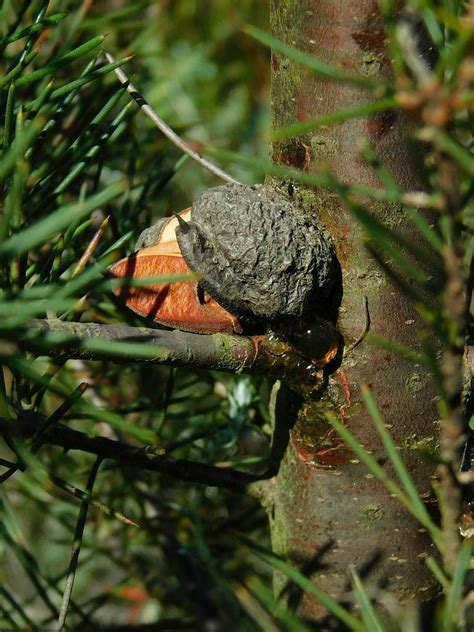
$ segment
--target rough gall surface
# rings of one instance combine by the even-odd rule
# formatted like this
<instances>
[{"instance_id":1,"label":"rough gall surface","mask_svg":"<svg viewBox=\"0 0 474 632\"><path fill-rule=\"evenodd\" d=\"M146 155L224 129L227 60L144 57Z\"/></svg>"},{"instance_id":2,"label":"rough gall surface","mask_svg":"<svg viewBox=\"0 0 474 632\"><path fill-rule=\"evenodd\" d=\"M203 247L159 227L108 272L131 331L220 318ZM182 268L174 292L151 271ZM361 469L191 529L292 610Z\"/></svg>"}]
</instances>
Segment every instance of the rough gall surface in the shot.
<instances>
[{"instance_id":1,"label":"rough gall surface","mask_svg":"<svg viewBox=\"0 0 474 632\"><path fill-rule=\"evenodd\" d=\"M192 205L192 221L180 226L176 232L181 251L190 268L202 275L201 285L224 307L241 319L251 322L282 325L309 318L323 311L337 277L337 263L331 239L315 216L315 212L306 214L281 193L263 185L248 186L230 184L207 190Z\"/></svg>"}]
</instances>

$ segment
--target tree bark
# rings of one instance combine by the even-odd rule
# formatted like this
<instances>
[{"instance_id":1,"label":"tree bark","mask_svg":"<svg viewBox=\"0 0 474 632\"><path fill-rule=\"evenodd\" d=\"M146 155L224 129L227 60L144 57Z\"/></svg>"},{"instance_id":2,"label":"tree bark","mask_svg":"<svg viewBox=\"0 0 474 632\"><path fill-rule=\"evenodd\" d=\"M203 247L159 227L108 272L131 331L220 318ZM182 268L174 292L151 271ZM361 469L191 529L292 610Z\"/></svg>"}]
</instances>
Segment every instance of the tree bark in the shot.
<instances>
[{"instance_id":1,"label":"tree bark","mask_svg":"<svg viewBox=\"0 0 474 632\"><path fill-rule=\"evenodd\" d=\"M347 354L340 371L333 375L323 402L302 404L297 413L289 444L268 506L274 551L289 559L333 596L342 597L350 585L348 570L352 564L364 575L366 584L374 587L385 581L401 599L427 596L433 584L424 562L431 545L422 529L353 456L325 421L325 412L334 410L365 447L392 473L360 395L359 386L365 382L372 390L404 460L422 495L430 496L433 467L421 454L420 448L434 446L438 429L434 387L427 371L392 354L363 342ZM410 302L389 280L364 248L362 231L336 194L322 189L301 191L299 197L304 206L317 213L335 240L343 275L343 297L338 324L348 347L358 338L366 322L365 299L370 313L371 331L416 349L421 322ZM362 75L390 76L390 67L381 17L375 0L300 0L271 0L272 35L335 66ZM366 118L360 118L272 145L274 162L315 173L324 164L342 181L381 187L372 169L358 151L356 141L365 137L403 190L416 190L422 186L410 161L406 121L394 110ZM279 54L272 53L272 109L273 129L367 102L371 96L352 85L330 82L314 75ZM325 614L319 605L293 591L282 576L275 576L276 592L285 592L290 603L311 619L321 618ZM417 241L415 231L406 221L398 204L372 203L371 212Z\"/></svg>"}]
</instances>

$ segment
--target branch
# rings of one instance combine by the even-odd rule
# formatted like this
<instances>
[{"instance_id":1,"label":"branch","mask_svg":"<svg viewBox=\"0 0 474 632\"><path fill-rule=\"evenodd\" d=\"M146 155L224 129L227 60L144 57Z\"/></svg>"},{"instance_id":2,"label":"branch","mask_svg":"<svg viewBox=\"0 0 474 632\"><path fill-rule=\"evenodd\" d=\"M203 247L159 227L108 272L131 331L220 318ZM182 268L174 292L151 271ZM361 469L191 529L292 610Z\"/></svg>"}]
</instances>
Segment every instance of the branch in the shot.
<instances>
[{"instance_id":1,"label":"branch","mask_svg":"<svg viewBox=\"0 0 474 632\"><path fill-rule=\"evenodd\" d=\"M144 97L138 91L121 69L115 67L114 71L119 80L126 88L128 92L142 110L169 140L174 143L177 147L210 172L219 177L225 181L235 184L242 184L208 159L204 158L201 154L195 151L170 128L166 123L151 107ZM115 59L109 53L105 53L108 63L115 63Z\"/></svg>"},{"instance_id":2,"label":"branch","mask_svg":"<svg viewBox=\"0 0 474 632\"><path fill-rule=\"evenodd\" d=\"M81 323L56 320L33 320L26 324L23 334L19 336L18 343L23 350L64 359L107 360L119 363L142 362L216 370L227 372L261 374L285 381L294 389L307 396L318 394L325 381L324 372L314 365L291 345L275 337L260 336L250 337L225 334L202 335L175 330L165 330L119 325L103 325L92 323Z\"/></svg>"},{"instance_id":3,"label":"branch","mask_svg":"<svg viewBox=\"0 0 474 632\"><path fill-rule=\"evenodd\" d=\"M238 373L243 372L257 373L286 381L291 388L307 396L318 396L328 379L317 363L312 363L293 346L274 336L261 336L249 337L224 334L202 335L173 330L165 330L119 325L105 325L54 320L36 320L26 323L16 342L22 349L35 353L66 359L107 360L117 362L144 362L218 370ZM286 446L287 433L272 448L272 453L267 471L262 474L255 474L154 454L144 449L102 437L93 437L58 424L43 429L40 442L59 446L67 450L79 450L93 454L103 459L111 459L124 465L162 473L183 481L223 488L253 496L264 502L268 489L268 480L276 474L282 454L282 441ZM37 426L31 427L25 421L15 426L25 439L37 431Z\"/></svg>"},{"instance_id":4,"label":"branch","mask_svg":"<svg viewBox=\"0 0 474 632\"><path fill-rule=\"evenodd\" d=\"M182 459L174 459L166 456L154 454L143 448L136 447L126 443L102 437L91 437L86 434L59 424L57 424L42 435L42 443L59 446L68 451L77 450L93 454L102 459L111 459L123 466L135 467L145 470L161 473L182 481L223 488L236 492L248 494L259 499L263 498L266 484L265 479L270 479L274 474L273 470L262 474L255 474L224 468ZM26 438L35 432L36 426L27 420L17 424L16 430Z\"/></svg>"}]
</instances>

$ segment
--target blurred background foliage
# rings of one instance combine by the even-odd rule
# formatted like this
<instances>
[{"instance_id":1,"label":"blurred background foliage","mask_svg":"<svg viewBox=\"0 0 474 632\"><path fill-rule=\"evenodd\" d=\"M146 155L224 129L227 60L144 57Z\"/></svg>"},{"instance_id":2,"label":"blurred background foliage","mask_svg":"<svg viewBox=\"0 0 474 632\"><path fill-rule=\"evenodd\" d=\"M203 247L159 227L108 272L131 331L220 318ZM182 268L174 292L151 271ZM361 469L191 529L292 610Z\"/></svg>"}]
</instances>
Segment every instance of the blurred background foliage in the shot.
<instances>
[{"instance_id":1,"label":"blurred background foliage","mask_svg":"<svg viewBox=\"0 0 474 632\"><path fill-rule=\"evenodd\" d=\"M15 334L30 317L57 316L67 320L139 323L116 302L101 277L110 262L131 252L138 233L160 216L187 207L202 190L219 182L199 167L183 160L179 152L157 131L125 93L102 55L102 46L119 60L133 54L125 69L156 110L187 140L265 156L269 113L269 51L240 31L247 21L267 28L267 2L188 0L25 1L0 3L1 69L0 103L3 155L0 178L3 191L1 238L6 239L21 227L34 225L29 245L14 243L1 263L1 355L4 368L0 386L1 416L7 420L34 412L46 418L64 402L61 420L71 427L186 458L225 466L254 464L267 456L265 385L264 380L164 367L21 358L15 352ZM211 488L198 487L106 462L98 474L92 496L105 506L89 510L66 629L97 629L101 626L170 620L168 629L245 629L251 620L239 601L238 585L266 573L231 534L232 526L245 524L245 531L260 542L269 544L264 513L253 501ZM84 489L94 460L90 455L42 446L39 461L32 456L25 472L12 473L8 465L2 466L1 511L0 629L52 629L58 617L80 504L68 485ZM101 225L104 233L82 269L75 267ZM256 178L251 169L237 167L234 175L252 183ZM79 200L92 200L93 215L75 212ZM0 456L12 462L12 451L3 443ZM53 215L57 221L54 227L38 223ZM90 386L80 398L77 387L85 382ZM121 514L140 525L131 527Z\"/></svg>"},{"instance_id":2,"label":"blurred background foliage","mask_svg":"<svg viewBox=\"0 0 474 632\"><path fill-rule=\"evenodd\" d=\"M250 499L209 487L199 487L135 468L97 462L88 454L41 445L41 432L58 421L81 432L119 440L151 452L227 467L259 468L268 455L268 383L262 379L137 364L73 361L23 353L20 341L29 335L24 326L33 318L46 316L67 321L143 324L115 299L104 273L112 262L132 252L138 234L158 217L185 208L204 189L219 182L184 157L162 137L128 97L112 71L120 64L168 124L197 147L211 146L233 165L233 175L249 183L263 178L266 173L333 190L347 203L364 228L369 248L389 276L402 287L447 352L457 359L456 374L460 378L466 323L464 295L459 294L457 321L436 294L435 306L426 306L424 291L431 279L408 257L422 255L458 283L472 273L473 160L469 145L472 134L472 23L459 17L469 6L461 1L407 3L420 15L440 56L433 73L422 65L413 47L399 43L393 2L382 0L397 81L386 83L333 68L266 35L268 3L245 0L161 0L57 2L44 0L2 1L0 17L0 114L2 122L0 261L0 429L3 440L0 450L0 629L55 630L57 619L69 629L155 629L308 630L307 626L274 600L270 590L269 562L335 614L350 630L384 630L356 574L353 583L357 617L342 608L304 577L254 544L270 548L265 513ZM241 30L248 22L262 29L247 29L256 39L326 78L352 82L372 91L373 102L277 130L279 139L374 112L399 107L413 113L419 138L430 145L429 192L406 197L366 145L360 152L373 166L383 187L343 186L332 173L293 172L268 160L269 51ZM471 548L468 540L445 570L433 559L427 561L447 598L438 604L442 630L454 629L470 564ZM405 507L439 536L399 458L374 401L366 392L366 404L401 482L394 495L405 498ZM439 387L442 431L460 394L460 383L452 394L444 383L442 362L433 346L425 343L420 354L372 335L372 341L428 366ZM415 250L395 229L385 226L358 204L359 196L399 203L426 243ZM383 471L335 419L333 424L375 476L388 483ZM47 353L68 341L29 332ZM438 232L413 207L421 205L440 213ZM15 427L32 428L33 437L28 443L14 433ZM70 602L68 592L81 537L80 557ZM458 264L457 277L448 266L451 253ZM103 47L118 60L112 65L105 61ZM87 516L83 492L93 495ZM102 340L102 348L114 353L113 342ZM250 540L237 539L234 529L243 531ZM415 629L416 611L405 629ZM431 92L423 90L427 76ZM457 522L451 528L459 540Z\"/></svg>"}]
</instances>

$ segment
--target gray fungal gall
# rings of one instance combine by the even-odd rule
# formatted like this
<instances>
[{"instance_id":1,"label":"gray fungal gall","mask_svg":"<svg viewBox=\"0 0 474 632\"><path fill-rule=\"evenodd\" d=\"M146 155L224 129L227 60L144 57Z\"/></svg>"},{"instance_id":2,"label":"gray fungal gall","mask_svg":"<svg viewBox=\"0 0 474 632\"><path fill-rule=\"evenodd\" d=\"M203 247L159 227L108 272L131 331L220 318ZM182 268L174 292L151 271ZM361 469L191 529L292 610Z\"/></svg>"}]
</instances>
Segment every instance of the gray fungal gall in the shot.
<instances>
[{"instance_id":1,"label":"gray fungal gall","mask_svg":"<svg viewBox=\"0 0 474 632\"><path fill-rule=\"evenodd\" d=\"M228 184L205 191L193 204L190 222L180 222L176 234L181 252L189 267L202 275L201 286L223 306L243 321L281 327L325 313L325 309L338 278L338 266L331 238L313 213L309 216L281 193L263 185L250 186Z\"/></svg>"}]
</instances>

